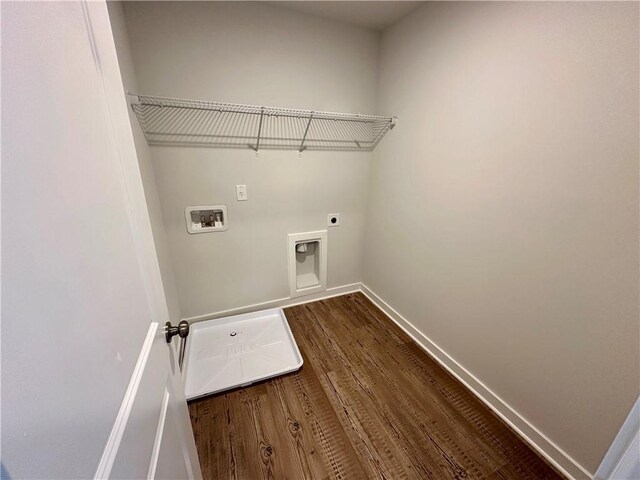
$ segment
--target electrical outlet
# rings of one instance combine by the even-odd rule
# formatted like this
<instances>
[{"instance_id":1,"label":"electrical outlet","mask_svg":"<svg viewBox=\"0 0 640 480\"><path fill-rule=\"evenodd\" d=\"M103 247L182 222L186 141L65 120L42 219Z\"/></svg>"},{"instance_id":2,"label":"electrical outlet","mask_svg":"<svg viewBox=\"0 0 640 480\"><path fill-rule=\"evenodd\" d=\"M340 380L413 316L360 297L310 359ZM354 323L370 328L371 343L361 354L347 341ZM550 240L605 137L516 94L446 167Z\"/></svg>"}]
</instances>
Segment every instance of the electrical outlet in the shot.
<instances>
[{"instance_id":1,"label":"electrical outlet","mask_svg":"<svg viewBox=\"0 0 640 480\"><path fill-rule=\"evenodd\" d=\"M340 214L338 213L332 213L334 214L329 214L327 218L327 225L328 227L332 227L339 226L340 222Z\"/></svg>"},{"instance_id":2,"label":"electrical outlet","mask_svg":"<svg viewBox=\"0 0 640 480\"><path fill-rule=\"evenodd\" d=\"M236 185L236 195L237 201L247 201L248 199L247 189L246 185Z\"/></svg>"}]
</instances>

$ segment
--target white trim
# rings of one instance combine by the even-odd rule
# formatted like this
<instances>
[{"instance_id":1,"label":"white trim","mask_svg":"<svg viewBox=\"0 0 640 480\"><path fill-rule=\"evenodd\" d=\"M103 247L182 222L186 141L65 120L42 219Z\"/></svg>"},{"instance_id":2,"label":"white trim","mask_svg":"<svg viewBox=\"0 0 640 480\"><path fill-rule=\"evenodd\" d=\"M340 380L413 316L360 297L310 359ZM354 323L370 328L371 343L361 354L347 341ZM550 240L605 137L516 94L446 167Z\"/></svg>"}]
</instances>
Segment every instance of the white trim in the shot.
<instances>
[{"instance_id":1,"label":"white trim","mask_svg":"<svg viewBox=\"0 0 640 480\"><path fill-rule=\"evenodd\" d=\"M541 432L525 418L510 406L470 372L414 326L385 301L362 283L362 293L382 311L445 369L462 383L486 405L514 430L530 445L560 471L571 479L592 479L593 475L589 472Z\"/></svg>"},{"instance_id":2,"label":"white trim","mask_svg":"<svg viewBox=\"0 0 640 480\"><path fill-rule=\"evenodd\" d=\"M295 297L306 296L315 293L321 292L326 290L327 278L327 230L315 231L302 233L288 234L288 263L289 279L290 297ZM296 248L299 243L308 243L311 242L319 242L319 251L316 253L320 256L318 264L319 271L318 274L318 283L311 286L298 288L297 285L297 252Z\"/></svg>"},{"instance_id":3,"label":"white trim","mask_svg":"<svg viewBox=\"0 0 640 480\"><path fill-rule=\"evenodd\" d=\"M146 295L141 301L147 301L151 318L151 323L120 407L97 468L95 478L109 478L134 404L156 335L169 318L169 314L146 201L137 156L119 64L106 2L83 0L82 5L87 33L94 57L95 66L102 83L104 107L108 118L110 136L118 156L121 178L128 207L128 216L138 263ZM178 430L183 435L182 429L192 432L186 405L183 409L185 418L180 423ZM195 443L192 438L190 442L182 442L190 451L190 461L197 460ZM200 473L199 465L192 465L196 470Z\"/></svg>"},{"instance_id":4,"label":"white trim","mask_svg":"<svg viewBox=\"0 0 640 480\"><path fill-rule=\"evenodd\" d=\"M274 308L283 308L312 302L338 296L361 291L361 283L351 284L330 288L323 292L307 296L303 299L298 298L286 297L250 305L211 313L182 319L190 323L204 321L229 316Z\"/></svg>"},{"instance_id":5,"label":"white trim","mask_svg":"<svg viewBox=\"0 0 640 480\"><path fill-rule=\"evenodd\" d=\"M632 478L629 476L633 468L638 468L637 465L640 460L640 396L635 403L597 470L595 476L596 480Z\"/></svg>"},{"instance_id":6,"label":"white trim","mask_svg":"<svg viewBox=\"0 0 640 480\"><path fill-rule=\"evenodd\" d=\"M82 5L85 16L85 21L98 73L102 82L105 109L110 125L110 135L119 160L120 170L128 207L128 215L140 271L146 292L146 299L153 321L163 324L170 319L148 211L128 110L124 89L106 2L83 0Z\"/></svg>"},{"instance_id":7,"label":"white trim","mask_svg":"<svg viewBox=\"0 0 640 480\"><path fill-rule=\"evenodd\" d=\"M159 414L158 424L148 471L147 479L151 480L155 478L156 471L165 424L169 402L170 392L165 388L160 415ZM185 461L186 465L190 465L190 461ZM170 381L167 378L167 383Z\"/></svg>"},{"instance_id":8,"label":"white trim","mask_svg":"<svg viewBox=\"0 0 640 480\"><path fill-rule=\"evenodd\" d=\"M159 324L153 321L150 325L135 367L113 426L94 476L95 479L105 479L109 478L132 408L134 404L137 393L155 337L156 332Z\"/></svg>"},{"instance_id":9,"label":"white trim","mask_svg":"<svg viewBox=\"0 0 640 480\"><path fill-rule=\"evenodd\" d=\"M306 297L301 301L295 298L288 297L184 319L191 323L272 308L283 308L317 301L360 291L445 369L464 385L490 409L504 421L525 441L556 468L569 478L579 480L594 478L592 474L546 436L464 367L414 326L385 301L361 282L332 288L324 292Z\"/></svg>"}]
</instances>

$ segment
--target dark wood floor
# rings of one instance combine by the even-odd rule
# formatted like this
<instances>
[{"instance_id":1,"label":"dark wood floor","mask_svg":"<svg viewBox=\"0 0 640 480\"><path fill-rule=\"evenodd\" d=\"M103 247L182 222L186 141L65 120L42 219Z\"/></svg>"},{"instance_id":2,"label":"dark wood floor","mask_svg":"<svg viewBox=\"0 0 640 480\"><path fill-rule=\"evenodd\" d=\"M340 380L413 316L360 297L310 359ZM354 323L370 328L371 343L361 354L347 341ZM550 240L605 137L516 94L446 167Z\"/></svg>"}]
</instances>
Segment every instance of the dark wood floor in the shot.
<instances>
[{"instance_id":1,"label":"dark wood floor","mask_svg":"<svg viewBox=\"0 0 640 480\"><path fill-rule=\"evenodd\" d=\"M364 296L358 293L285 309L286 315L304 359L304 366L298 372L251 386L195 401L189 407L204 479L307 479L336 478L340 479L409 478L432 479L556 479L561 477L455 379L448 374Z\"/></svg>"}]
</instances>

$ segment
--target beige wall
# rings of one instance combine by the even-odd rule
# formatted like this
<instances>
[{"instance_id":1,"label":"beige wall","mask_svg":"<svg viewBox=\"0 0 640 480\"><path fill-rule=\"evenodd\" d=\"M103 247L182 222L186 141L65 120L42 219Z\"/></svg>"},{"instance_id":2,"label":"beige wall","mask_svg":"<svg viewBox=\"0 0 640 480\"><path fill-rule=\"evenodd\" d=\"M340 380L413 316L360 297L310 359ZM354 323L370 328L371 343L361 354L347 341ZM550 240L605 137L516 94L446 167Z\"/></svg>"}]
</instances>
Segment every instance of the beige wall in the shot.
<instances>
[{"instance_id":1,"label":"beige wall","mask_svg":"<svg viewBox=\"0 0 640 480\"><path fill-rule=\"evenodd\" d=\"M124 8L140 93L310 109L399 115L400 123L373 154L344 153L269 151L256 156L252 151L162 147L141 148L153 167L183 317L197 316L288 296L285 234L325 228L327 213L341 212L341 227L329 230L329 287L363 281L373 290L588 471L594 471L638 394L639 380L638 109L638 5L633 3L436 3L426 5L380 35L372 32L266 5L247 3L153 3L127 3ZM222 203L229 207L230 229L224 233L188 235L184 222L185 206ZM249 202L235 201L235 184L247 184Z\"/></svg>"},{"instance_id":2,"label":"beige wall","mask_svg":"<svg viewBox=\"0 0 640 480\"><path fill-rule=\"evenodd\" d=\"M328 287L360 282L366 196L371 153L305 152L300 159L297 153L283 151L261 152L259 158L250 150L155 147L151 149L183 318L191 317L289 296L286 251L287 234L326 228L327 213L341 213L341 226L329 230ZM124 4L140 93L189 98L319 110L371 113L375 110L376 78L379 35L374 32L267 5L238 2L142 2ZM227 232L189 235L185 228L184 209L189 205L227 204L230 223ZM235 201L235 184L247 184L249 201Z\"/></svg>"},{"instance_id":3,"label":"beige wall","mask_svg":"<svg viewBox=\"0 0 640 480\"><path fill-rule=\"evenodd\" d=\"M128 109L143 185L157 254L170 317L172 321L180 320L181 316L177 293L169 252L167 237L161 210L159 197L155 177L154 167L151 161L151 152L140 126L131 108ZM134 92L138 90L137 79L131 52L122 5L120 2L108 2L107 5L122 78L125 92Z\"/></svg>"},{"instance_id":4,"label":"beige wall","mask_svg":"<svg viewBox=\"0 0 640 480\"><path fill-rule=\"evenodd\" d=\"M594 472L639 392L639 327L638 174L639 148L638 3L444 3L428 4L382 34L378 109L400 115L399 125L377 150L372 170L364 276L367 285L587 469Z\"/></svg>"}]
</instances>

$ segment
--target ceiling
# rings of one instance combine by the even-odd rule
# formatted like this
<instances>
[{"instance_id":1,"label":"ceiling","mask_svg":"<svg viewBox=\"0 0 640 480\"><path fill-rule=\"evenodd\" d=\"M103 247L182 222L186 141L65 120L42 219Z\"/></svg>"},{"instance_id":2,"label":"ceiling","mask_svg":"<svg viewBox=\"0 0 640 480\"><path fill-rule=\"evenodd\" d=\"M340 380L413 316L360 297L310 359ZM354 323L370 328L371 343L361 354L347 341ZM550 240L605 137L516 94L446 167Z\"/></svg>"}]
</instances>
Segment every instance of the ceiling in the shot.
<instances>
[{"instance_id":1,"label":"ceiling","mask_svg":"<svg viewBox=\"0 0 640 480\"><path fill-rule=\"evenodd\" d=\"M347 23L358 26L377 30L381 30L389 26L425 2L417 1L269 1L267 3L326 18Z\"/></svg>"}]
</instances>

